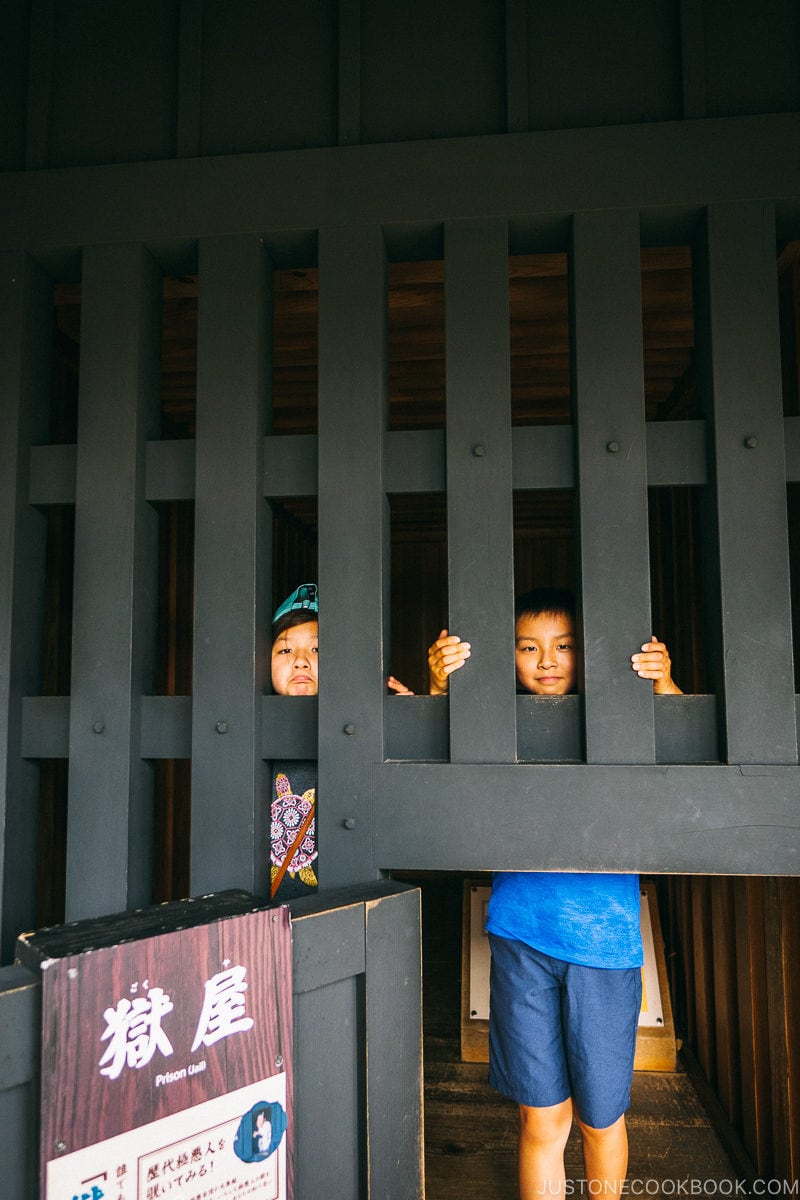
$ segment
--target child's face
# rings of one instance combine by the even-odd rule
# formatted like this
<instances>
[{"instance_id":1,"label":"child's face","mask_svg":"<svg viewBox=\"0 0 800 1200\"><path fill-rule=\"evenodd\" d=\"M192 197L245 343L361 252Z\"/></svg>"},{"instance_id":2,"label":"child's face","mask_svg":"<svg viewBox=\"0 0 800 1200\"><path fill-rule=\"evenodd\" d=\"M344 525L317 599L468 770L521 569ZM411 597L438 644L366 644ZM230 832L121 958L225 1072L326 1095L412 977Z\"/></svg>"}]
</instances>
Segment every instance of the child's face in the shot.
<instances>
[{"instance_id":1,"label":"child's face","mask_svg":"<svg viewBox=\"0 0 800 1200\"><path fill-rule=\"evenodd\" d=\"M293 696L318 694L318 622L315 620L288 628L273 643L271 658L271 677L275 694Z\"/></svg>"},{"instance_id":2,"label":"child's face","mask_svg":"<svg viewBox=\"0 0 800 1200\"><path fill-rule=\"evenodd\" d=\"M567 614L543 613L535 616L523 614L516 622L516 643L515 658L517 678L520 684L526 691L539 695L557 696L570 693L574 688L576 680L576 645L573 621Z\"/></svg>"}]
</instances>

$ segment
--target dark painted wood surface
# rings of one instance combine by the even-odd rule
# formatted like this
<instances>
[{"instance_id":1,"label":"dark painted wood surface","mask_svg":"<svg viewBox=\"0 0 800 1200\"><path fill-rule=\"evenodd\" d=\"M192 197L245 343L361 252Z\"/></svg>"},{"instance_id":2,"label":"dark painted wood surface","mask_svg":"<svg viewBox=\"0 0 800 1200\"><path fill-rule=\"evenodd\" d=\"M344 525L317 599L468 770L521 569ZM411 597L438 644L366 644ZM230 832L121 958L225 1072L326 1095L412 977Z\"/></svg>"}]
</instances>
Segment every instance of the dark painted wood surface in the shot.
<instances>
[{"instance_id":1,"label":"dark painted wood surface","mask_svg":"<svg viewBox=\"0 0 800 1200\"><path fill-rule=\"evenodd\" d=\"M582 629L586 724L586 755L588 763L651 762L656 758L652 690L630 670L629 655L649 638L651 632L648 551L646 452L641 314L641 276L638 214L623 211L612 214L575 214L572 227L571 288L572 349L576 411L579 510L580 514L579 558L582 599L577 618Z\"/></svg>"},{"instance_id":2,"label":"dark painted wood surface","mask_svg":"<svg viewBox=\"0 0 800 1200\"><path fill-rule=\"evenodd\" d=\"M200 268L202 295L198 317L198 370L194 574L194 621L192 727L192 844L191 889L192 894L236 885L258 892L265 888L269 782L260 755L260 700L268 684L268 571L271 525L262 493L264 436L267 430L268 361L271 292L268 261L260 238L248 237L212 239L201 247ZM225 837L218 836L224 820Z\"/></svg>"},{"instance_id":3,"label":"dark painted wood surface","mask_svg":"<svg viewBox=\"0 0 800 1200\"><path fill-rule=\"evenodd\" d=\"M447 509L449 630L475 646L468 668L450 682L450 755L453 762L513 762L516 748L513 661L513 565L511 469L507 223L495 221L449 222L445 229L445 301L447 405Z\"/></svg>"},{"instance_id":4,"label":"dark painted wood surface","mask_svg":"<svg viewBox=\"0 0 800 1200\"><path fill-rule=\"evenodd\" d=\"M145 495L145 447L159 432L160 276L156 263L140 244L88 249L84 257L81 365L79 389L75 519L75 574L72 637L69 760L70 817L67 834L66 915L71 921L148 903L152 894L152 771L130 751L139 730L139 695L151 693L154 684L157 518ZM92 847L92 867L86 861L86 847Z\"/></svg>"},{"instance_id":5,"label":"dark painted wood surface","mask_svg":"<svg viewBox=\"0 0 800 1200\"><path fill-rule=\"evenodd\" d=\"M0 262L0 419L4 431L0 451L0 555L4 565L0 591L0 707L5 714L0 745L0 824L4 834L0 857L0 960L7 961L18 929L35 921L37 828L30 815L36 810L38 786L36 766L15 752L22 729L21 697L41 690L42 682L40 651L44 601L41 577L45 563L46 523L41 513L28 504L29 458L25 448L48 437L51 382L49 347L51 288L41 269L23 253L4 254Z\"/></svg>"}]
</instances>

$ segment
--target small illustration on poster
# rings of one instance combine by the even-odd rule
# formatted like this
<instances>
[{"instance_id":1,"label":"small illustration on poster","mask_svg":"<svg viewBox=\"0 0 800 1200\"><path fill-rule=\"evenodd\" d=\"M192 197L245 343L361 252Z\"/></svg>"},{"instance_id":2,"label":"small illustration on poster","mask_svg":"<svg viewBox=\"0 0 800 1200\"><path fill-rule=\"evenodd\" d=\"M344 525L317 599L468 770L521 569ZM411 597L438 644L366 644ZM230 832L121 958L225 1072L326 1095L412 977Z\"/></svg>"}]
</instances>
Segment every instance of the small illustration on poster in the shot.
<instances>
[{"instance_id":1,"label":"small illustration on poster","mask_svg":"<svg viewBox=\"0 0 800 1200\"><path fill-rule=\"evenodd\" d=\"M279 1102L260 1101L242 1116L233 1144L234 1153L244 1162L259 1162L271 1156L280 1144L287 1126L287 1115Z\"/></svg>"}]
</instances>

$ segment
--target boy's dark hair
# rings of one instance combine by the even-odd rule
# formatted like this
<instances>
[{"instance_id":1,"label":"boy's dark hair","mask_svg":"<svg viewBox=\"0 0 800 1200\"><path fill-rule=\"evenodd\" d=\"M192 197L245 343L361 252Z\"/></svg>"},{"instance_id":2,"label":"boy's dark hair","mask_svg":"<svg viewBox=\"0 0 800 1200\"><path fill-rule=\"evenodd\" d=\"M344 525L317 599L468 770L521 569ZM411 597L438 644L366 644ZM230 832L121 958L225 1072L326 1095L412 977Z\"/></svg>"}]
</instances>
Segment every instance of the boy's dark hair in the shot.
<instances>
[{"instance_id":1,"label":"boy's dark hair","mask_svg":"<svg viewBox=\"0 0 800 1200\"><path fill-rule=\"evenodd\" d=\"M285 613L274 622L272 626L272 639L273 643L277 640L279 636L292 627L313 622L318 623L318 614L315 610L301 609L296 609Z\"/></svg>"},{"instance_id":2,"label":"boy's dark hair","mask_svg":"<svg viewBox=\"0 0 800 1200\"><path fill-rule=\"evenodd\" d=\"M575 597L571 589L552 587L537 587L521 594L515 599L515 622L522 616L539 616L544 613L563 614L569 616L574 622L576 615Z\"/></svg>"}]
</instances>

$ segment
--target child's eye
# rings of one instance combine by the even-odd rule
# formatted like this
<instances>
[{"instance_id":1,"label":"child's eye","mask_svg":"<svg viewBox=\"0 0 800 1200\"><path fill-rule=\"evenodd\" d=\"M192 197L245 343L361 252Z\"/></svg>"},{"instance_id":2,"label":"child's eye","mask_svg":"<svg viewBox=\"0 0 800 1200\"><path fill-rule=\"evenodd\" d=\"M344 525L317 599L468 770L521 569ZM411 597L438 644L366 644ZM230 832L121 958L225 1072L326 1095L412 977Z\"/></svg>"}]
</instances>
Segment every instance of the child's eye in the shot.
<instances>
[{"instance_id":1,"label":"child's eye","mask_svg":"<svg viewBox=\"0 0 800 1200\"><path fill-rule=\"evenodd\" d=\"M523 652L536 652L537 648L535 644L529 645L524 645L519 648Z\"/></svg>"},{"instance_id":2,"label":"child's eye","mask_svg":"<svg viewBox=\"0 0 800 1200\"><path fill-rule=\"evenodd\" d=\"M558 646L559 651L570 651L574 648L571 643L563 643Z\"/></svg>"}]
</instances>

